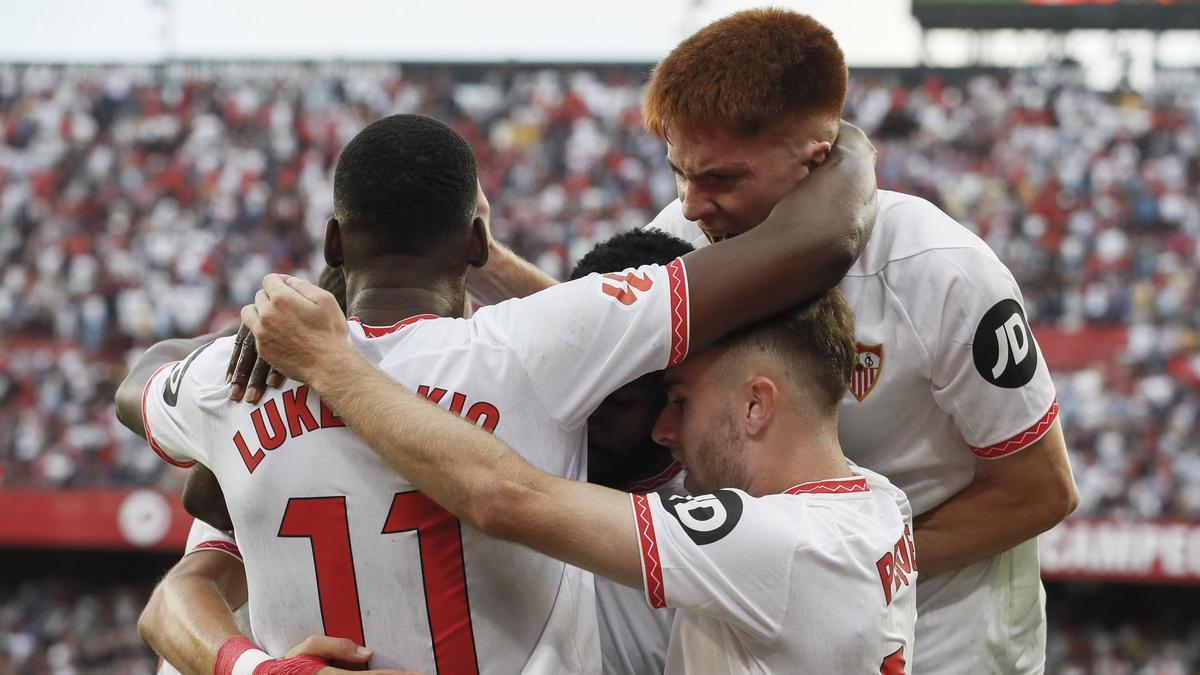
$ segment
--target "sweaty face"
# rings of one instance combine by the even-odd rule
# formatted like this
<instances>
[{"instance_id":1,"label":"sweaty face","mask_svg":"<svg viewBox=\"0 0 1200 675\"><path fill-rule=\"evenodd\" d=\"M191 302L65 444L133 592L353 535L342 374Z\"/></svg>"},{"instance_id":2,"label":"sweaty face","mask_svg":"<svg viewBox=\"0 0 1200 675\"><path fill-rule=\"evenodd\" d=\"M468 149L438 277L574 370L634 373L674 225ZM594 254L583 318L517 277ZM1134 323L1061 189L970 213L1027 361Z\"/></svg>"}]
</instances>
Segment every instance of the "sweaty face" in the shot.
<instances>
[{"instance_id":1,"label":"sweaty face","mask_svg":"<svg viewBox=\"0 0 1200 675\"><path fill-rule=\"evenodd\" d=\"M588 419L588 474L589 482L619 489L646 476L636 474L642 467L661 463L665 458L663 449L652 441L651 432L665 401L662 384L662 373L655 371L625 385L608 396Z\"/></svg>"},{"instance_id":2,"label":"sweaty face","mask_svg":"<svg viewBox=\"0 0 1200 675\"><path fill-rule=\"evenodd\" d=\"M675 175L677 190L685 217L697 223L710 241L716 241L745 232L761 223L779 201L807 175L806 163L810 158L796 144L785 142L769 130L751 137L732 135L722 131L686 133L679 131L669 135L667 160Z\"/></svg>"},{"instance_id":3,"label":"sweaty face","mask_svg":"<svg viewBox=\"0 0 1200 675\"><path fill-rule=\"evenodd\" d=\"M727 386L723 388L712 373L717 356L711 352L700 352L666 374L667 403L654 427L654 440L670 449L672 454L688 471L683 485L694 495L726 487L744 487L747 483L747 471L743 450L744 440L733 414Z\"/></svg>"}]
</instances>

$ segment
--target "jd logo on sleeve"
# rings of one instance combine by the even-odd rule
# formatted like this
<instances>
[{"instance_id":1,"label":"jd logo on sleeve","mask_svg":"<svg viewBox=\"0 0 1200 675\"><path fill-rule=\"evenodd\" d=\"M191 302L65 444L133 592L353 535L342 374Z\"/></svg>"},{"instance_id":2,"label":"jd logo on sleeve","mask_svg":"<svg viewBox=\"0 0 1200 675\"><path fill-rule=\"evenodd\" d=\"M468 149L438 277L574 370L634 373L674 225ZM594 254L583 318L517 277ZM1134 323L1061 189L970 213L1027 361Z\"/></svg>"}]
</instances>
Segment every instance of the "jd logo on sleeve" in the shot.
<instances>
[{"instance_id":1,"label":"jd logo on sleeve","mask_svg":"<svg viewBox=\"0 0 1200 675\"><path fill-rule=\"evenodd\" d=\"M991 384L1005 388L1019 388L1028 383L1036 371L1038 363L1037 347L1033 339L1021 305L1014 299L1006 299L997 303L985 313L976 330L972 347L974 364L980 375Z\"/></svg>"}]
</instances>

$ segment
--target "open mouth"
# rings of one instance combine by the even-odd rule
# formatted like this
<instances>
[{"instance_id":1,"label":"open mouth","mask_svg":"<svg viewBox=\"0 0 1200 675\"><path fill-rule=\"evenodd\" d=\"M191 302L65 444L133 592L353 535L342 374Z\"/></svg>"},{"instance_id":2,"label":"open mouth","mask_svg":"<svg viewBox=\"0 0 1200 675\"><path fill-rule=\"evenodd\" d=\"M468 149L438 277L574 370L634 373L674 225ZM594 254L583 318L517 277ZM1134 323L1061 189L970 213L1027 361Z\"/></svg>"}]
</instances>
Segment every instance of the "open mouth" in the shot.
<instances>
[{"instance_id":1,"label":"open mouth","mask_svg":"<svg viewBox=\"0 0 1200 675\"><path fill-rule=\"evenodd\" d=\"M711 243L718 243L736 237L738 233L721 233L707 232L706 230L705 234Z\"/></svg>"}]
</instances>

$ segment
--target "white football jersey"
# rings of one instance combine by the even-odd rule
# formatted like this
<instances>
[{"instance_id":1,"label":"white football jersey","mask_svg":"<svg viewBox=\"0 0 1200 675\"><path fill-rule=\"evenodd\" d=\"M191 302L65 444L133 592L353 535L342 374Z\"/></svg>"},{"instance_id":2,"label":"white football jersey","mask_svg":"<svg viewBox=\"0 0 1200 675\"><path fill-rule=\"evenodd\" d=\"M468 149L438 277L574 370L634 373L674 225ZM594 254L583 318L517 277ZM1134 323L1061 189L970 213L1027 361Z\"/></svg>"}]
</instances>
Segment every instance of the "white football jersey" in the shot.
<instances>
[{"instance_id":1,"label":"white football jersey","mask_svg":"<svg viewBox=\"0 0 1200 675\"><path fill-rule=\"evenodd\" d=\"M223 532L196 518L190 529L184 553L184 557L200 551L213 551L233 557L240 562L242 558L234 539L230 534ZM253 640L249 619L248 603L234 610L235 621L242 634ZM160 659L156 675L181 675L179 670L164 659Z\"/></svg>"},{"instance_id":2,"label":"white football jersey","mask_svg":"<svg viewBox=\"0 0 1200 675\"><path fill-rule=\"evenodd\" d=\"M879 475L853 466L855 477L803 483L778 494L754 498L740 490L726 489L695 497L631 495L639 535L646 599L652 607L677 607L668 652L665 674L792 673L876 673L904 675L912 653L916 607L914 583L917 577L910 508L904 494Z\"/></svg>"},{"instance_id":3,"label":"white football jersey","mask_svg":"<svg viewBox=\"0 0 1200 675\"><path fill-rule=\"evenodd\" d=\"M1021 293L1010 273L983 241L924 199L893 192L879 190L877 219L866 249L839 285L855 314L858 355L851 390L840 406L839 439L848 458L885 475L907 494L917 516L948 500L973 481L976 458L999 458L1019 451L1043 437L1059 412L1050 375L1025 318ZM1035 539L957 572L929 578L919 586L915 674L973 672L1036 673L1043 669L1045 652L1045 608ZM709 243L697 226L685 219L676 200L650 224L701 247Z\"/></svg>"},{"instance_id":4,"label":"white football jersey","mask_svg":"<svg viewBox=\"0 0 1200 675\"><path fill-rule=\"evenodd\" d=\"M371 668L401 668L433 673L595 673L601 669L591 575L513 543L490 538L464 525L415 489L363 443L304 385L290 379L257 406L228 401L224 373L234 340L225 337L162 371L149 382L142 404L150 446L174 464L198 461L213 470L222 485L246 567L253 635L264 650L278 657L312 633L346 637L375 650ZM399 383L502 438L539 469L561 477L585 480L586 418L608 393L636 377L681 361L687 352L688 313L687 286L682 260L614 274L594 275L531 296L480 309L470 320L418 316L381 329L350 321L350 341L362 355Z\"/></svg>"},{"instance_id":5,"label":"white football jersey","mask_svg":"<svg viewBox=\"0 0 1200 675\"><path fill-rule=\"evenodd\" d=\"M596 597L603 668L604 675L639 675L663 672L675 610L671 608L654 608L649 606L642 591L597 575L595 579ZM686 472L680 464L674 462L658 474L629 486L625 490L637 494L655 493L664 499L677 495L687 495L683 485Z\"/></svg>"}]
</instances>

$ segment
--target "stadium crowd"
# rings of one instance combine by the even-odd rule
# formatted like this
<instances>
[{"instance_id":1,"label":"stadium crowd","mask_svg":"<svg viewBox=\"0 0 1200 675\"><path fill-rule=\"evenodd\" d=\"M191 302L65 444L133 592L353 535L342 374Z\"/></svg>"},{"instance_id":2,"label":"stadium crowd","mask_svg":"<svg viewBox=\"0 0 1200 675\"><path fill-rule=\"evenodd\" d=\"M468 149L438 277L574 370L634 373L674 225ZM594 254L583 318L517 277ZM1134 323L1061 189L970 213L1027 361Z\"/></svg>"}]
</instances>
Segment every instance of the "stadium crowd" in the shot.
<instances>
[{"instance_id":1,"label":"stadium crowd","mask_svg":"<svg viewBox=\"0 0 1200 675\"><path fill-rule=\"evenodd\" d=\"M324 219L331 210L331 171L341 145L369 121L392 112L422 112L449 121L474 144L494 210L494 234L557 276L596 241L646 222L674 195L659 143L641 131L638 105L641 73L633 68L574 70L491 68L468 74L437 68L208 64L168 69L4 67L0 73L0 396L0 486L62 486L164 483L173 488L178 477L114 422L110 396L129 356L153 341L231 324L267 270L315 274ZM845 115L863 127L879 145L879 185L927 197L980 234L1011 267L1025 293L1031 321L1044 331L1124 327L1128 349L1080 369L1056 372L1068 442L1082 496L1080 514L1126 514L1143 517L1200 516L1200 348L1197 343L1197 239L1200 235L1200 101L1195 97L1096 93L1050 71L1001 77L981 73L953 86L934 74L913 85L876 75L853 78Z\"/></svg>"},{"instance_id":2,"label":"stadium crowd","mask_svg":"<svg viewBox=\"0 0 1200 675\"><path fill-rule=\"evenodd\" d=\"M129 358L154 340L218 329L233 322L268 270L316 275L323 222L331 209L332 168L340 147L366 123L387 113L422 112L448 121L473 143L492 205L494 234L549 272L559 276L596 241L648 222L675 191L658 142L641 131L638 107L642 72L632 68L556 69L201 64L151 68L0 67L0 487L160 485L175 489L181 477L115 423L111 397ZM980 234L1014 270L1035 326L1088 339L1092 331L1123 330L1125 349L1054 374L1081 501L1079 514L1200 518L1200 308L1197 304L1197 241L1200 237L1200 96L1097 93L1050 71L1002 76L980 74L952 83L935 74L905 84L901 74L852 78L846 116L869 132L879 148L879 186L925 196ZM108 589L31 580L5 588L0 605L0 672L86 672L94 663L116 672L148 672L153 664L132 626L149 587ZM1075 623L1051 627L1051 672L1180 673L1200 670L1194 639L1164 641L1132 626L1110 629Z\"/></svg>"}]
</instances>

